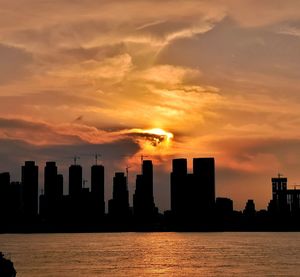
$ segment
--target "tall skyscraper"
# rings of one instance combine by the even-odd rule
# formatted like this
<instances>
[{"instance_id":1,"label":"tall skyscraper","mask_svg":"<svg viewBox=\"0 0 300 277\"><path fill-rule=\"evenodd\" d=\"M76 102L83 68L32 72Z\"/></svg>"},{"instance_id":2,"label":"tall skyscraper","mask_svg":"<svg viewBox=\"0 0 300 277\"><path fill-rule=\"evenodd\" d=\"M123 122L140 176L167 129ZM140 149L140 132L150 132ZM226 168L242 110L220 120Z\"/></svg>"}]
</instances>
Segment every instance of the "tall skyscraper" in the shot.
<instances>
[{"instance_id":1,"label":"tall skyscraper","mask_svg":"<svg viewBox=\"0 0 300 277\"><path fill-rule=\"evenodd\" d=\"M171 209L173 216L177 217L181 217L186 216L188 205L187 201L189 200L188 198L187 165L187 161L188 160L180 158L182 159L174 159L172 162L172 171L170 176L171 186Z\"/></svg>"},{"instance_id":2,"label":"tall skyscraper","mask_svg":"<svg viewBox=\"0 0 300 277\"><path fill-rule=\"evenodd\" d=\"M53 199L57 198L58 191L57 174L57 167L55 162L46 162L46 165L44 171L44 192L45 196L49 199Z\"/></svg>"},{"instance_id":3,"label":"tall skyscraper","mask_svg":"<svg viewBox=\"0 0 300 277\"><path fill-rule=\"evenodd\" d=\"M214 208L215 202L215 165L214 158L193 158L193 169L194 181L193 194L196 195L197 199L194 199L195 207L196 210L205 216L210 214Z\"/></svg>"},{"instance_id":4,"label":"tall skyscraper","mask_svg":"<svg viewBox=\"0 0 300 277\"><path fill-rule=\"evenodd\" d=\"M57 175L57 167L55 162L46 162L46 165L44 169L44 195L40 195L40 213L43 217L48 218L55 220L61 212L60 210L63 193L63 179L62 175Z\"/></svg>"},{"instance_id":5,"label":"tall skyscraper","mask_svg":"<svg viewBox=\"0 0 300 277\"><path fill-rule=\"evenodd\" d=\"M184 226L190 228L194 226L200 227L208 223L212 217L215 207L215 177L214 158L193 158L193 174L187 173L187 159L174 159L172 164L171 181L171 209L173 218L177 223L181 223Z\"/></svg>"},{"instance_id":6,"label":"tall skyscraper","mask_svg":"<svg viewBox=\"0 0 300 277\"><path fill-rule=\"evenodd\" d=\"M134 216L140 220L149 220L149 218L153 218L156 212L154 201L153 190L153 166L151 160L144 160L142 166L142 174L137 176L135 193L133 197L133 208Z\"/></svg>"},{"instance_id":7,"label":"tall skyscraper","mask_svg":"<svg viewBox=\"0 0 300 277\"><path fill-rule=\"evenodd\" d=\"M24 215L29 218L33 218L37 215L38 211L38 166L36 166L34 161L25 161L25 165L23 166L22 167L22 171L21 175L23 191L23 207Z\"/></svg>"},{"instance_id":8,"label":"tall skyscraper","mask_svg":"<svg viewBox=\"0 0 300 277\"><path fill-rule=\"evenodd\" d=\"M74 164L69 167L69 195L72 197L76 196L75 197L80 195L82 191L82 180L83 182L82 175L82 168L80 165Z\"/></svg>"},{"instance_id":9,"label":"tall skyscraper","mask_svg":"<svg viewBox=\"0 0 300 277\"><path fill-rule=\"evenodd\" d=\"M102 165L93 165L91 168L91 185L92 213L96 215L97 216L103 216L105 212L104 188L104 166Z\"/></svg>"},{"instance_id":10,"label":"tall skyscraper","mask_svg":"<svg viewBox=\"0 0 300 277\"><path fill-rule=\"evenodd\" d=\"M114 177L113 180L113 197L109 202L109 215L110 215L117 218L122 220L129 216L129 194L127 186L127 179L124 173L122 172L117 172Z\"/></svg>"},{"instance_id":11,"label":"tall skyscraper","mask_svg":"<svg viewBox=\"0 0 300 277\"><path fill-rule=\"evenodd\" d=\"M57 194L59 198L60 196L60 199L63 195L64 179L62 174L58 174L57 177Z\"/></svg>"},{"instance_id":12,"label":"tall skyscraper","mask_svg":"<svg viewBox=\"0 0 300 277\"><path fill-rule=\"evenodd\" d=\"M11 218L12 222L18 222L18 221L22 216L22 186L21 182L11 182L10 187L10 199L9 197L11 212Z\"/></svg>"}]
</instances>

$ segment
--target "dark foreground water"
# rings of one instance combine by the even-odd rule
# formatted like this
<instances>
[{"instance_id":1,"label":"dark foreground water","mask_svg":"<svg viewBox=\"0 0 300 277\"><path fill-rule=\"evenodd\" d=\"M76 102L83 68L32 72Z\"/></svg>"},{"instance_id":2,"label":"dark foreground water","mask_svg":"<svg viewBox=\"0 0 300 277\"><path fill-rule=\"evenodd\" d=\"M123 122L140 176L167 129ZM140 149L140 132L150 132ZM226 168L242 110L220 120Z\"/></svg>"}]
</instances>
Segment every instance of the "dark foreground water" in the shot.
<instances>
[{"instance_id":1,"label":"dark foreground water","mask_svg":"<svg viewBox=\"0 0 300 277\"><path fill-rule=\"evenodd\" d=\"M14 263L18 273L16 277L37 277L116 276L230 276L300 276L300 233L101 233L97 234L45 234L19 235L0 235L0 251L8 253Z\"/></svg>"}]
</instances>

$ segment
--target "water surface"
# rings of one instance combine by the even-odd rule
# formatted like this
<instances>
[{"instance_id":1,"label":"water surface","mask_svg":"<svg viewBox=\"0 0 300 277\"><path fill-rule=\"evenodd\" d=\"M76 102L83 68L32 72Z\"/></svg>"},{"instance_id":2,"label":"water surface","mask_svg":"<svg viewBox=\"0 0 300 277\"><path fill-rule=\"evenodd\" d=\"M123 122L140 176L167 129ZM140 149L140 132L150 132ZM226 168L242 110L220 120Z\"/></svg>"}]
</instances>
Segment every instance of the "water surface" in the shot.
<instances>
[{"instance_id":1,"label":"water surface","mask_svg":"<svg viewBox=\"0 0 300 277\"><path fill-rule=\"evenodd\" d=\"M10 234L0 235L0 250L9 254L15 265L19 277L35 277L118 276L234 276L300 276L300 233L101 233L97 234L32 234L28 235Z\"/></svg>"}]
</instances>

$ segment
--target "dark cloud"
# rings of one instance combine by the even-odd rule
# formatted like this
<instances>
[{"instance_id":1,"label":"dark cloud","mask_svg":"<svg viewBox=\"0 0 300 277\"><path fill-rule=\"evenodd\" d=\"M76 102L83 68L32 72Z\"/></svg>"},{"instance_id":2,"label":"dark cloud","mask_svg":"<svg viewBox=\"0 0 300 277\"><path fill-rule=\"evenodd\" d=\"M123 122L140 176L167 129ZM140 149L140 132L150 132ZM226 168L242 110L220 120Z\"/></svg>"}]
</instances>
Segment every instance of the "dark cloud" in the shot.
<instances>
[{"instance_id":1,"label":"dark cloud","mask_svg":"<svg viewBox=\"0 0 300 277\"><path fill-rule=\"evenodd\" d=\"M66 194L68 191L68 166L73 162L73 158L75 155L80 156L79 164L83 165L84 178L88 180L88 186L90 183L90 168L93 163L94 165L94 157L95 153L101 154L101 159L105 166L105 177L106 181L105 188L106 199L110 199L112 195L112 178L115 171L125 171L126 164L125 160L127 156L134 156L139 150L139 146L130 139L126 139L115 142L102 144L93 144L83 143L76 145L60 145L36 146L20 140L16 140L0 139L0 172L8 171L11 172L12 180L20 180L21 165L23 164L25 160L35 160L39 166L39 188L43 189L43 169L46 161L56 161L59 168L59 172L63 173L64 177L64 190Z\"/></svg>"},{"instance_id":2,"label":"dark cloud","mask_svg":"<svg viewBox=\"0 0 300 277\"><path fill-rule=\"evenodd\" d=\"M158 146L158 145L168 139L166 135L160 135L151 133L143 132L144 133L136 132L131 132L126 135L133 137L134 138L141 138L145 140L150 142L152 146Z\"/></svg>"},{"instance_id":3,"label":"dark cloud","mask_svg":"<svg viewBox=\"0 0 300 277\"><path fill-rule=\"evenodd\" d=\"M63 134L56 131L54 125L47 124L42 122L38 122L19 119L0 118L0 133L2 138L4 137L14 139L19 139L28 142L36 144L63 144L72 143L77 144L82 142L81 138L75 134Z\"/></svg>"},{"instance_id":4,"label":"dark cloud","mask_svg":"<svg viewBox=\"0 0 300 277\"><path fill-rule=\"evenodd\" d=\"M0 118L0 128L11 129L21 129L23 128L29 131L33 131L37 130L44 131L48 129L49 127L47 124L28 121L20 119L14 119L4 118Z\"/></svg>"}]
</instances>

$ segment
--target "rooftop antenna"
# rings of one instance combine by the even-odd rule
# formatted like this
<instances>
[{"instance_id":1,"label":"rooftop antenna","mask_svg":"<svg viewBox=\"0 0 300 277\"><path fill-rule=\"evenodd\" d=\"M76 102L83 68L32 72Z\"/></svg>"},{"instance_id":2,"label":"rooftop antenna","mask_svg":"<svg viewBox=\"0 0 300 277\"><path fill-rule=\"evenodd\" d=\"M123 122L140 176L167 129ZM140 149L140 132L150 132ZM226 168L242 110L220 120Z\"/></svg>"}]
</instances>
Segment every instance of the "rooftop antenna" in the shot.
<instances>
[{"instance_id":1,"label":"rooftop antenna","mask_svg":"<svg viewBox=\"0 0 300 277\"><path fill-rule=\"evenodd\" d=\"M148 157L149 156L142 155L140 156L141 160L141 171L142 169L144 158Z\"/></svg>"},{"instance_id":2,"label":"rooftop antenna","mask_svg":"<svg viewBox=\"0 0 300 277\"><path fill-rule=\"evenodd\" d=\"M141 163L143 163L144 158L149 157L144 155L143 155L139 156L141 157Z\"/></svg>"},{"instance_id":3,"label":"rooftop antenna","mask_svg":"<svg viewBox=\"0 0 300 277\"><path fill-rule=\"evenodd\" d=\"M284 175L280 173L278 173L278 178L280 178L284 177Z\"/></svg>"},{"instance_id":4,"label":"rooftop antenna","mask_svg":"<svg viewBox=\"0 0 300 277\"><path fill-rule=\"evenodd\" d=\"M75 155L73 159L74 159L74 165L77 165L77 160L81 159L80 158L80 157Z\"/></svg>"},{"instance_id":5,"label":"rooftop antenna","mask_svg":"<svg viewBox=\"0 0 300 277\"><path fill-rule=\"evenodd\" d=\"M97 166L98 162L98 158L102 156L101 154L97 154L96 152L95 157L95 163Z\"/></svg>"},{"instance_id":6,"label":"rooftop antenna","mask_svg":"<svg viewBox=\"0 0 300 277\"><path fill-rule=\"evenodd\" d=\"M131 168L131 167L127 165L126 168L126 180L127 186L128 188L128 184L129 172L129 168Z\"/></svg>"}]
</instances>

